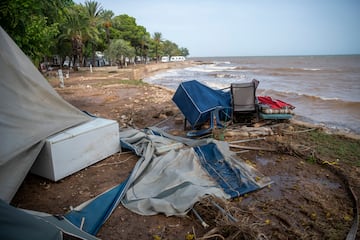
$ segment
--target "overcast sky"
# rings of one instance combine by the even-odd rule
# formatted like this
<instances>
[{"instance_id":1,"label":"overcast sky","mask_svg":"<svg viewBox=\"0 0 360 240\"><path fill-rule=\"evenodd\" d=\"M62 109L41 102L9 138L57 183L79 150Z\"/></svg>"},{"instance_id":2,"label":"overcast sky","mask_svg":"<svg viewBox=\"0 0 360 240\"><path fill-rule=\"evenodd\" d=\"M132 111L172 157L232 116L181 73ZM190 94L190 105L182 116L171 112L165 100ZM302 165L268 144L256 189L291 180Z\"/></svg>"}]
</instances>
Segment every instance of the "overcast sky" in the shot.
<instances>
[{"instance_id":1,"label":"overcast sky","mask_svg":"<svg viewBox=\"0 0 360 240\"><path fill-rule=\"evenodd\" d=\"M107 10L112 10L115 15L126 14L135 18L138 25L144 26L151 35L155 32L161 32L163 39L177 43L179 47L186 47L192 57L205 56L245 56L290 55L349 54L360 54L360 0L213 0L123 0L119 1L113 0L96 0ZM75 0L76 3L84 3L86 0Z\"/></svg>"}]
</instances>

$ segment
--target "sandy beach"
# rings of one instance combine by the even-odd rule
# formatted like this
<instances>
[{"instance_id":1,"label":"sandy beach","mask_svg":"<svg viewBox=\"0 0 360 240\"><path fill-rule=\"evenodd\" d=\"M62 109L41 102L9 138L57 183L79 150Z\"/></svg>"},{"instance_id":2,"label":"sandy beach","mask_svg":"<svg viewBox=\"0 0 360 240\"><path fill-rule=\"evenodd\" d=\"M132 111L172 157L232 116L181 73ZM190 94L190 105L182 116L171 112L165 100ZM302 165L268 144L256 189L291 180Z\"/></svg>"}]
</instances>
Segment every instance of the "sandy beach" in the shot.
<instances>
[{"instance_id":1,"label":"sandy beach","mask_svg":"<svg viewBox=\"0 0 360 240\"><path fill-rule=\"evenodd\" d=\"M161 214L153 216L140 216L119 205L112 215L100 230L97 236L102 239L255 239L267 239L345 239L355 219L356 211L351 192L359 199L360 195L360 168L359 155L360 141L356 136L330 135L322 128L295 122L270 122L246 128L238 125L231 125L223 132L225 141L229 142L251 137L254 131L260 128L267 129L261 136L264 140L241 144L253 149L237 155L274 181L271 186L230 201L219 201L223 208L228 209L239 220L236 224L228 221L205 200L194 207L211 227L205 229L191 212L185 217L167 217ZM201 63L186 62L182 63L165 63L131 66L127 69L119 69L115 67L95 68L92 73L87 69L82 69L78 72L70 72L70 77L65 80L65 87L60 89L58 79L49 72L48 76L49 82L64 99L76 107L97 116L117 120L121 129L130 127L140 129L155 125L174 135L184 136L184 119L178 108L171 100L174 91L158 86L144 83L140 79L171 68L181 68ZM56 214L64 214L70 209L120 183L126 179L138 159L133 153L122 152L113 155L56 183L32 174L28 175L13 200L12 205L22 208Z\"/></svg>"}]
</instances>

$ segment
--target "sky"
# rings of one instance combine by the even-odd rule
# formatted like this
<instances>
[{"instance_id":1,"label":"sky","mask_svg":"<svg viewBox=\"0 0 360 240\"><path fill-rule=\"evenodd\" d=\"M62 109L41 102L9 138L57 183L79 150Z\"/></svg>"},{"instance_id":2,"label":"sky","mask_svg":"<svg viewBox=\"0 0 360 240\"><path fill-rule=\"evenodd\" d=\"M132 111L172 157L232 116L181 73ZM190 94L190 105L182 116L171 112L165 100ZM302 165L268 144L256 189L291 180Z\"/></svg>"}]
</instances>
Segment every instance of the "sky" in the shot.
<instances>
[{"instance_id":1,"label":"sky","mask_svg":"<svg viewBox=\"0 0 360 240\"><path fill-rule=\"evenodd\" d=\"M321 55L344 54L360 54L360 0L354 0L210 0L97 0L104 9L113 11L115 15L126 14L135 18L137 24L145 27L152 37L155 32L160 32L164 40L169 40L175 43L180 47L184 47L188 49L191 57L230 56L267 56L290 55ZM76 3L84 3L86 0L75 0Z\"/></svg>"}]
</instances>

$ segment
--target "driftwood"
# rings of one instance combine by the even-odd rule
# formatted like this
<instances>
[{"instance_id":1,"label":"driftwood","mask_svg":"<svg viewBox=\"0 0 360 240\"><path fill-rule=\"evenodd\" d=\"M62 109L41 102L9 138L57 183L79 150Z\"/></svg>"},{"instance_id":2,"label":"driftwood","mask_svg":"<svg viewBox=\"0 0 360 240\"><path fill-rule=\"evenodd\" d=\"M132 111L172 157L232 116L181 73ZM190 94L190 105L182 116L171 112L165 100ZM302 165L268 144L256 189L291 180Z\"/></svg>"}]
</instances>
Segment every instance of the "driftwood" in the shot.
<instances>
[{"instance_id":1,"label":"driftwood","mask_svg":"<svg viewBox=\"0 0 360 240\"><path fill-rule=\"evenodd\" d=\"M318 129L316 128L312 128L308 129L295 131L289 131L284 129L282 130L284 133L285 134L295 134L308 132L313 131Z\"/></svg>"},{"instance_id":2,"label":"driftwood","mask_svg":"<svg viewBox=\"0 0 360 240\"><path fill-rule=\"evenodd\" d=\"M270 151L273 152L278 150L276 149L263 148L259 147L245 146L242 146L230 144L229 146L232 148L242 149L251 150L267 151Z\"/></svg>"},{"instance_id":3,"label":"driftwood","mask_svg":"<svg viewBox=\"0 0 360 240\"><path fill-rule=\"evenodd\" d=\"M265 136L269 136L274 134L271 128L265 127L249 127L243 126L238 129L230 129L232 130L227 129L224 134L225 136L230 137L252 137Z\"/></svg>"}]
</instances>

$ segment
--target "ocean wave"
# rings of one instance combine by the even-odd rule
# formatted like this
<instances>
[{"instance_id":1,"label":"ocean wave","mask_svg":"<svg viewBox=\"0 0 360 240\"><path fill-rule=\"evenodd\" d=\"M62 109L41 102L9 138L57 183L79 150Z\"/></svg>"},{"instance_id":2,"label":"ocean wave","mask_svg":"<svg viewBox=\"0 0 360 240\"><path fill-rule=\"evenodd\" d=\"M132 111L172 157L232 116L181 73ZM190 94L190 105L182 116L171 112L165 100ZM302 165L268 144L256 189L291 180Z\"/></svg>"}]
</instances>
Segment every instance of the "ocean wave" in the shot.
<instances>
[{"instance_id":1,"label":"ocean wave","mask_svg":"<svg viewBox=\"0 0 360 240\"><path fill-rule=\"evenodd\" d=\"M302 70L307 71L320 71L323 69L317 68L302 68Z\"/></svg>"},{"instance_id":2,"label":"ocean wave","mask_svg":"<svg viewBox=\"0 0 360 240\"><path fill-rule=\"evenodd\" d=\"M246 74L239 74L223 73L214 73L210 74L210 75L216 78L233 78L242 79L246 78Z\"/></svg>"},{"instance_id":3,"label":"ocean wave","mask_svg":"<svg viewBox=\"0 0 360 240\"><path fill-rule=\"evenodd\" d=\"M202 72L212 72L227 71L236 69L236 67L234 66L220 66L216 64L208 64L204 65L200 65L192 67L187 68L185 69L189 71Z\"/></svg>"},{"instance_id":4,"label":"ocean wave","mask_svg":"<svg viewBox=\"0 0 360 240\"><path fill-rule=\"evenodd\" d=\"M287 67L262 67L260 66L256 67L238 66L234 68L237 70L261 70L270 72L274 71L279 72L296 72L313 71L325 71L325 69L317 68L305 68ZM328 71L327 69L326 71Z\"/></svg>"},{"instance_id":5,"label":"ocean wave","mask_svg":"<svg viewBox=\"0 0 360 240\"><path fill-rule=\"evenodd\" d=\"M221 65L226 64L224 65L229 65L232 63L229 61L214 61L214 64Z\"/></svg>"},{"instance_id":6,"label":"ocean wave","mask_svg":"<svg viewBox=\"0 0 360 240\"><path fill-rule=\"evenodd\" d=\"M258 89L258 94L266 95L271 96L273 95L279 97L284 97L292 99L299 99L300 98L306 101L323 101L329 103L327 104L332 104L341 106L348 105L346 106L360 107L360 102L354 101L349 101L342 99L334 97L326 97L322 96L310 95L305 93L301 93L289 91L279 91L271 89Z\"/></svg>"}]
</instances>

